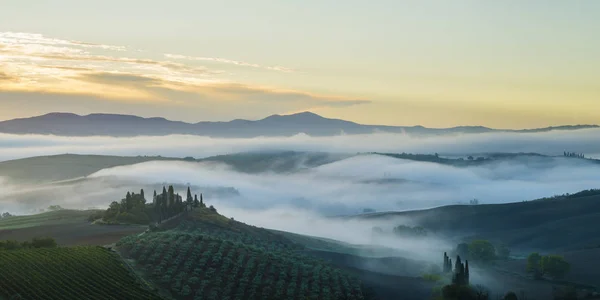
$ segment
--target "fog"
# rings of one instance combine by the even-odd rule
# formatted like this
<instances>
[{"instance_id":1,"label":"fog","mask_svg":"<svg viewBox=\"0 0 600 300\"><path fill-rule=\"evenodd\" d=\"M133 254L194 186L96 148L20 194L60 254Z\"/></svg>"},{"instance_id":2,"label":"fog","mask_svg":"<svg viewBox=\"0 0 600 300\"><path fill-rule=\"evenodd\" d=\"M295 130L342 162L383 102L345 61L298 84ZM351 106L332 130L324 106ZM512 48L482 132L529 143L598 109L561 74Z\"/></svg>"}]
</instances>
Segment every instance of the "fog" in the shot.
<instances>
[{"instance_id":1,"label":"fog","mask_svg":"<svg viewBox=\"0 0 600 300\"><path fill-rule=\"evenodd\" d=\"M561 158L563 151L591 154L600 152L600 130L580 130L530 134L497 133L415 138L403 135L381 134L319 138L302 135L286 138L218 139L192 136L138 137L137 138L28 136L0 135L0 160L65 153L122 155L157 155L178 157L191 156L198 158L212 155L248 151L291 150L302 151L322 151L334 153L383 152L436 153L462 156L491 152L536 152L560 157L529 157L501 160L470 167L461 167L400 159L370 154L352 156L316 167L284 173L269 172L245 173L234 170L231 166L221 163L170 161L155 161L101 170L87 177L64 182L35 185L16 185L0 174L0 210L18 214L32 213L53 205L79 209L94 207L106 208L110 202L120 200L127 191L138 191L143 187L148 198L154 188L160 193L163 184L177 184L176 191L185 195L185 187L190 185L193 193L203 193L206 204L214 205L221 214L252 225L337 240L355 245L375 245L390 250L381 252L381 256L398 255L434 263L441 263L440 251L451 249L457 242L433 234L422 240L409 240L391 236L374 239L372 229L375 225L390 231L396 225L414 225L410 219L390 221L344 221L333 216L361 213L366 208L378 211L396 211L428 208L451 204L466 203L475 198L482 204L516 202L600 187L600 164L588 160Z\"/></svg>"},{"instance_id":2,"label":"fog","mask_svg":"<svg viewBox=\"0 0 600 300\"><path fill-rule=\"evenodd\" d=\"M291 137L269 137L242 139L226 139L184 135L174 135L158 137L115 138L111 137L63 137L47 135L20 135L0 134L0 161L34 156L70 153L79 154L136 155L157 155L178 157L191 156L198 158L214 155L245 151L280 150L341 152L355 153L360 152L383 152L436 153L447 155L458 155L497 152L533 152L550 155L557 155L567 151L599 156L600 150L600 128L570 131L553 131L542 133L501 133L465 134L421 137L398 134L381 133L364 135L342 135L330 137L312 137L302 134Z\"/></svg>"}]
</instances>

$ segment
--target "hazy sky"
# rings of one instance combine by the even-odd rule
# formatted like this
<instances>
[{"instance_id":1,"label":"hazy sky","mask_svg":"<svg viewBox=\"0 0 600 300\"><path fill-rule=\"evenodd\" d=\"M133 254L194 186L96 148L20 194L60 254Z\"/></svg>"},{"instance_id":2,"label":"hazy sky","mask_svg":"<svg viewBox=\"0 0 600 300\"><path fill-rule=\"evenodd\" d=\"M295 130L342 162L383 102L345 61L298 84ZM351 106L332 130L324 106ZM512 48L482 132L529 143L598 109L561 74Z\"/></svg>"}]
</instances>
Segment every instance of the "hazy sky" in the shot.
<instances>
[{"instance_id":1,"label":"hazy sky","mask_svg":"<svg viewBox=\"0 0 600 300\"><path fill-rule=\"evenodd\" d=\"M329 1L185 1L181 0L161 1L96 1L64 0L60 1L0 0L0 119L28 116L55 111L82 113L107 112L157 116L186 121L227 120L238 118L258 119L274 113L282 114L308 110L327 116L368 123L441 127L460 125L482 125L507 128L538 127L561 124L600 123L600 1L480 1Z\"/></svg>"}]
</instances>

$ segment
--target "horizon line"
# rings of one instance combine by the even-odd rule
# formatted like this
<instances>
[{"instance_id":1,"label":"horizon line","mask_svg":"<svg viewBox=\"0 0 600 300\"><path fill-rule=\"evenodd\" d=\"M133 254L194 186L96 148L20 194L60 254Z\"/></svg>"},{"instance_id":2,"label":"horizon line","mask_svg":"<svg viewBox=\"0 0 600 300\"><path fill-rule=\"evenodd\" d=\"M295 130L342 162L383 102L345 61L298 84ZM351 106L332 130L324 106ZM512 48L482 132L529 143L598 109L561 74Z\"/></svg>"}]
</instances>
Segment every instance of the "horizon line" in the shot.
<instances>
[{"instance_id":1,"label":"horizon line","mask_svg":"<svg viewBox=\"0 0 600 300\"><path fill-rule=\"evenodd\" d=\"M51 115L72 115L80 117L86 117L96 115L109 115L116 116L135 117L148 120L153 119L162 119L171 122L179 122L194 125L202 123L227 123L235 121L246 121L255 122L276 116L292 116L306 114L317 116L324 119L343 121L363 126L395 127L406 128L412 128L419 127L427 129L450 129L467 127L468 128L483 128L501 131L513 131L534 130L567 127L587 127L596 128L600 127L600 124L573 124L551 125L544 127L510 129L500 128L496 128L480 125L460 125L449 127L428 127L421 125L392 125L370 124L359 123L343 119L325 117L316 113L309 111L305 111L287 114L273 114L257 119L243 119L239 118L222 121L207 121L189 122L178 120L174 120L159 116L147 117L137 115L116 113L98 112L86 114L81 114L70 112L55 111L43 114L2 120L0 120L0 123L18 120L22 120Z\"/></svg>"}]
</instances>

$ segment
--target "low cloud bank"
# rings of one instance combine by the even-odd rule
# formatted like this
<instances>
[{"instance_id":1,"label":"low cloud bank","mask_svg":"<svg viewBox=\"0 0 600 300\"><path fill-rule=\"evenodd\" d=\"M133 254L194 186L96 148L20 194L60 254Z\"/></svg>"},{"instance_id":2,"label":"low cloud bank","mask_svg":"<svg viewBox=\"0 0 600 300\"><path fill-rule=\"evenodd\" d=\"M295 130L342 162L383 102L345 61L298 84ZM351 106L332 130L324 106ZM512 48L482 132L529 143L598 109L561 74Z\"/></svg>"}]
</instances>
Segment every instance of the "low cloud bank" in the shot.
<instances>
[{"instance_id":1,"label":"low cloud bank","mask_svg":"<svg viewBox=\"0 0 600 300\"><path fill-rule=\"evenodd\" d=\"M500 161L475 167L462 168L439 164L398 159L376 155L360 155L301 171L283 174L269 173L248 174L235 171L225 164L172 161L155 161L132 165L105 169L89 176L86 180L38 186L14 186L3 184L0 199L0 210L5 206L20 207L19 211L36 208L42 203L63 204L70 207L85 208L92 206L106 206L112 201L121 199L127 190L136 191L143 187L149 196L158 183L171 183L183 186L192 185L197 193L222 189L233 191L229 193L208 193L217 207L225 205L229 207L257 211L272 209L302 209L323 216L339 215L360 213L367 208L380 211L420 209L452 204L466 203L475 198L482 204L515 202L600 187L600 164L577 159L559 158L530 159L526 161Z\"/></svg>"},{"instance_id":2,"label":"low cloud bank","mask_svg":"<svg viewBox=\"0 0 600 300\"><path fill-rule=\"evenodd\" d=\"M446 155L459 155L498 152L533 152L550 155L560 155L565 151L582 153L600 158L600 128L570 131L554 131L542 133L495 133L413 137L407 135L382 133L363 135L344 135L329 137L312 137L302 134L291 137L267 137L243 139L225 139L183 135L175 135L156 137L115 138L111 137L69 137L34 135L20 135L0 134L0 161L34 156L70 153L77 154L97 154L134 156L139 155L156 155L180 157L189 156L200 157L246 151L290 150L301 151L318 151L344 153L369 152L381 152L438 153Z\"/></svg>"}]
</instances>

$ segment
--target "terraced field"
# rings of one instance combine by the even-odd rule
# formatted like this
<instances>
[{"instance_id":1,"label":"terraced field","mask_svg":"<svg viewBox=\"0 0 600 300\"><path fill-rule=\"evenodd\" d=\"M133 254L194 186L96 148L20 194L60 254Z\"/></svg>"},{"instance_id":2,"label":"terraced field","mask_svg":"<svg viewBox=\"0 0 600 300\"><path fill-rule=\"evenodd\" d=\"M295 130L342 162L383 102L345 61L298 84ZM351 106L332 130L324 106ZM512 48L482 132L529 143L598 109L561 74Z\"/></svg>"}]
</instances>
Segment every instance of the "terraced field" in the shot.
<instances>
[{"instance_id":1,"label":"terraced field","mask_svg":"<svg viewBox=\"0 0 600 300\"><path fill-rule=\"evenodd\" d=\"M0 250L0 298L12 299L17 295L22 299L162 299L133 275L116 254L102 247L79 247L63 248L54 248L25 249L17 250Z\"/></svg>"}]
</instances>

